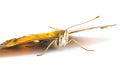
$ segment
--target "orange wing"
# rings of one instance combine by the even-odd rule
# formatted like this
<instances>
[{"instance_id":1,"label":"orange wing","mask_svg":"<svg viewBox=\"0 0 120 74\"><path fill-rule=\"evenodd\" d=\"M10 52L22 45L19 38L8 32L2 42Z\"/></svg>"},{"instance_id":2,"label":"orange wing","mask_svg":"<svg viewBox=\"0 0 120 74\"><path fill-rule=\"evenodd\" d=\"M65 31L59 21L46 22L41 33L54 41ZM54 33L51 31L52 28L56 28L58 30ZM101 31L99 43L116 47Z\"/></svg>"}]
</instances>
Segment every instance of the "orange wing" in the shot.
<instances>
[{"instance_id":1,"label":"orange wing","mask_svg":"<svg viewBox=\"0 0 120 74\"><path fill-rule=\"evenodd\" d=\"M57 30L59 31L55 31L46 33L37 34L33 34L26 36L25 36L18 38L14 38L6 41L0 45L0 48L5 48L10 47L21 44L34 41L35 40L41 40L45 39L54 38L58 36L58 34L62 32L62 30Z\"/></svg>"}]
</instances>

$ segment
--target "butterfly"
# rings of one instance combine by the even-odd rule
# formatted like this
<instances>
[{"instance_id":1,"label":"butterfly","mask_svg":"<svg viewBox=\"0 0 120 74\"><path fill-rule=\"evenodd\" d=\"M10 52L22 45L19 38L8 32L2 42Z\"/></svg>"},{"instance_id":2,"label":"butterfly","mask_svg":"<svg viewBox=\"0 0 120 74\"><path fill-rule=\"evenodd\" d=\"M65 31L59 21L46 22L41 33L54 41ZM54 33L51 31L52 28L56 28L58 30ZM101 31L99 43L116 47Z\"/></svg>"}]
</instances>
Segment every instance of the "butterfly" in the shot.
<instances>
[{"instance_id":1,"label":"butterfly","mask_svg":"<svg viewBox=\"0 0 120 74\"><path fill-rule=\"evenodd\" d=\"M70 35L74 33L88 30L95 29L99 28L102 29L113 26L117 25L115 24L110 25L98 26L92 27L80 29L70 30L69 29L73 28L78 26L89 22L98 18L100 17L98 16L82 23L71 26L64 30L60 29L58 29L51 27L49 27L55 30L51 32L37 34L33 34L17 38L14 38L6 41L0 44L0 49L7 48L8 48L18 45L16 46L22 45L23 47L34 46L36 42L39 42L40 45L46 46L45 50L43 51L39 54L37 55L42 55L52 46L56 48L64 47L65 46L71 42L73 42L77 44L82 48L88 51L92 51L93 50L89 50L81 46L77 40L73 39Z\"/></svg>"}]
</instances>

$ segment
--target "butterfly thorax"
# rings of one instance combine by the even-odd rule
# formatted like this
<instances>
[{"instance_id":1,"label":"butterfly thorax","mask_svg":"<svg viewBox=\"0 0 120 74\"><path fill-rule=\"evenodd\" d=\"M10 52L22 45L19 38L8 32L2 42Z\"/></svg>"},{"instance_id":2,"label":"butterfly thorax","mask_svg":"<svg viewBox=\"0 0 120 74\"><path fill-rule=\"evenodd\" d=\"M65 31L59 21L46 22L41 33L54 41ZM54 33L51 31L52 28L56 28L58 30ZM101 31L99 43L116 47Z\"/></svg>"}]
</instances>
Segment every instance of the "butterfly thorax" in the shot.
<instances>
[{"instance_id":1,"label":"butterfly thorax","mask_svg":"<svg viewBox=\"0 0 120 74\"><path fill-rule=\"evenodd\" d=\"M69 35L67 30L60 30L62 31L58 34L58 38L56 39L57 45L57 47L62 47L67 45L69 40Z\"/></svg>"}]
</instances>

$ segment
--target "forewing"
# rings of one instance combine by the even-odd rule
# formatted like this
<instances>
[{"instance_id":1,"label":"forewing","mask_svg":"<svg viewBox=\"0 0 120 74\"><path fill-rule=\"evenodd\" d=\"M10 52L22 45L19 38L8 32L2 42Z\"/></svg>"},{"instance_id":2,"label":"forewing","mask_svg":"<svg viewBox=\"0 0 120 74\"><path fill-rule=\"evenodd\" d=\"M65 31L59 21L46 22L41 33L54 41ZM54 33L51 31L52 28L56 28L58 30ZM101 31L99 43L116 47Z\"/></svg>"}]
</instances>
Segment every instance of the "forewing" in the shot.
<instances>
[{"instance_id":1,"label":"forewing","mask_svg":"<svg viewBox=\"0 0 120 74\"><path fill-rule=\"evenodd\" d=\"M25 36L18 38L14 38L6 41L0 45L0 48L5 48L10 47L21 44L34 41L36 40L40 40L52 38L58 37L57 36L59 32L60 31L54 31L52 32L45 33L37 34L33 34L26 36Z\"/></svg>"}]
</instances>

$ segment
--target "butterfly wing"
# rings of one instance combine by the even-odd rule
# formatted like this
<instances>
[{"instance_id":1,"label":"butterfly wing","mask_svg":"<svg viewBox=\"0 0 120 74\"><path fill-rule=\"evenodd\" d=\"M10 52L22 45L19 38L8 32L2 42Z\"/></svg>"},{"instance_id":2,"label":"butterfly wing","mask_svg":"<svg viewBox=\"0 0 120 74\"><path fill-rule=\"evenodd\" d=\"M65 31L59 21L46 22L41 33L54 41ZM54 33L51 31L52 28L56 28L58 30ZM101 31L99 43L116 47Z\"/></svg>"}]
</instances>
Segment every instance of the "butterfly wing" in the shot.
<instances>
[{"instance_id":1,"label":"butterfly wing","mask_svg":"<svg viewBox=\"0 0 120 74\"><path fill-rule=\"evenodd\" d=\"M26 36L21 37L19 38L15 38L8 40L4 42L0 45L0 48L5 48L14 46L25 43L31 42L37 40L41 40L45 39L54 38L58 36L58 34L62 31L54 31L52 32L45 33L37 34L33 34Z\"/></svg>"}]
</instances>

